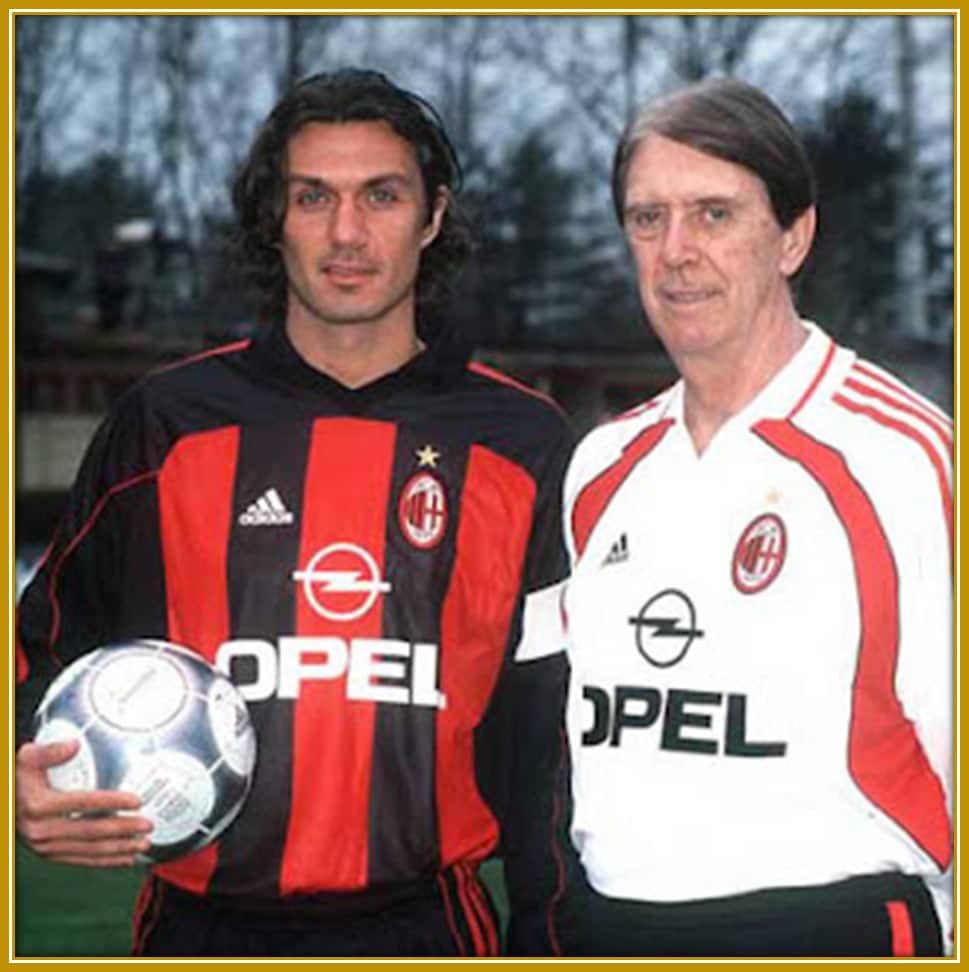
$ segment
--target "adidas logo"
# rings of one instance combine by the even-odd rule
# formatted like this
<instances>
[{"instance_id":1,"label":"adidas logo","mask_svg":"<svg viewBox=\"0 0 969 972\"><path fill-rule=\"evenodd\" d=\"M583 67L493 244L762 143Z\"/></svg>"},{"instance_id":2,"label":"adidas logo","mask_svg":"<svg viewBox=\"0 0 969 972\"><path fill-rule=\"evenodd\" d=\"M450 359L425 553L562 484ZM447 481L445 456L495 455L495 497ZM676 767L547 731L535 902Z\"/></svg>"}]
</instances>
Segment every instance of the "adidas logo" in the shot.
<instances>
[{"instance_id":1,"label":"adidas logo","mask_svg":"<svg viewBox=\"0 0 969 972\"><path fill-rule=\"evenodd\" d=\"M629 556L627 536L624 532L613 544L603 562L603 566L627 561Z\"/></svg>"},{"instance_id":2,"label":"adidas logo","mask_svg":"<svg viewBox=\"0 0 969 972\"><path fill-rule=\"evenodd\" d=\"M269 488L239 516L238 521L241 526L273 525L288 525L294 522L294 515L287 510L275 488Z\"/></svg>"}]
</instances>

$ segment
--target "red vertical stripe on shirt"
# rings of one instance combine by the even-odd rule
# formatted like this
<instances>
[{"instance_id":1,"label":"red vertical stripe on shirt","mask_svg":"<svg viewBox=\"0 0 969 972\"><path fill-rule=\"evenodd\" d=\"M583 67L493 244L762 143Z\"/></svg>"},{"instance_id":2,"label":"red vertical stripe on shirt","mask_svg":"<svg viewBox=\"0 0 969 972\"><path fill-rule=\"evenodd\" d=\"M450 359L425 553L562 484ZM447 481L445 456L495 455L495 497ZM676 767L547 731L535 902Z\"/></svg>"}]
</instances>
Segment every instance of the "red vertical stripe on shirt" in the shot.
<instances>
[{"instance_id":1,"label":"red vertical stripe on shirt","mask_svg":"<svg viewBox=\"0 0 969 972\"><path fill-rule=\"evenodd\" d=\"M521 467L481 447L471 448L461 502L454 567L442 611L440 685L447 702L437 722L438 757L436 788L442 865L484 858L496 844L497 824L478 792L475 778L473 733L483 716L501 665L522 580L525 551L531 528L536 483Z\"/></svg>"},{"instance_id":2,"label":"red vertical stripe on shirt","mask_svg":"<svg viewBox=\"0 0 969 972\"><path fill-rule=\"evenodd\" d=\"M226 556L233 511L232 505L239 436L235 427L188 436L179 441L167 458L158 476L160 531L165 568L169 639L196 651L213 661L217 650L229 635L229 619ZM157 868L158 874L196 892L203 892L216 863L216 845L210 845L199 852Z\"/></svg>"},{"instance_id":3,"label":"red vertical stripe on shirt","mask_svg":"<svg viewBox=\"0 0 969 972\"><path fill-rule=\"evenodd\" d=\"M158 482L161 537L165 565L169 638L213 660L218 648L228 636L229 621L226 558L232 518L232 504L239 436L235 427L185 437L174 447L161 469Z\"/></svg>"},{"instance_id":4,"label":"red vertical stripe on shirt","mask_svg":"<svg viewBox=\"0 0 969 972\"><path fill-rule=\"evenodd\" d=\"M341 673L335 677L302 679L294 715L292 813L286 840L280 886L282 894L308 890L321 882L334 890L359 888L366 884L372 742L375 710L373 702L347 699L347 674ZM315 421L307 464L298 568L355 572L359 580L384 579L385 513L388 506L395 437L395 427L386 423L340 418ZM379 593L359 618L331 619L318 612L307 593L312 587L316 601L332 614L350 615L365 601L359 593L334 593L327 581L297 580L297 635L333 639L331 646L349 648L353 638L380 637L383 599L394 593ZM348 544L371 555L379 576L372 579L359 555L346 550L312 561L335 544ZM304 658L303 664L323 665L329 657L323 641L320 653Z\"/></svg>"},{"instance_id":5,"label":"red vertical stripe on shirt","mask_svg":"<svg viewBox=\"0 0 969 972\"><path fill-rule=\"evenodd\" d=\"M943 788L927 759L912 723L907 719L895 691L894 682L899 647L898 580L894 559L886 536L870 498L851 473L840 453L784 421L766 420L755 425L754 431L781 453L802 466L824 490L847 535L853 559L859 602L860 642L853 688L851 724L849 730L849 771L860 791L913 838L944 870L952 856L952 841Z\"/></svg>"},{"instance_id":6,"label":"red vertical stripe on shirt","mask_svg":"<svg viewBox=\"0 0 969 972\"><path fill-rule=\"evenodd\" d=\"M674 423L672 419L665 419L645 429L625 446L620 457L583 488L574 504L572 516L572 531L577 555L581 555L592 531L616 492L635 467L662 439L668 430Z\"/></svg>"}]
</instances>

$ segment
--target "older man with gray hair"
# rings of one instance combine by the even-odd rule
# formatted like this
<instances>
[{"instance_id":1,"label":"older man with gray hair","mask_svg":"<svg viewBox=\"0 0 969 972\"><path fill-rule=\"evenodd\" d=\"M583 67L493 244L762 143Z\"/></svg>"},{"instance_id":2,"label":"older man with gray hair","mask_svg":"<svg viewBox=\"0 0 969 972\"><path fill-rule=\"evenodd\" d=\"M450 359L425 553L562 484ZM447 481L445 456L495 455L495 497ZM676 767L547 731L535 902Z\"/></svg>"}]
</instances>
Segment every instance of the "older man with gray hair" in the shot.
<instances>
[{"instance_id":1,"label":"older man with gray hair","mask_svg":"<svg viewBox=\"0 0 969 972\"><path fill-rule=\"evenodd\" d=\"M736 80L710 80L676 92L645 108L625 131L614 159L615 210L630 246L645 314L679 370L681 380L648 402L590 433L572 459L565 486L565 522L572 567L563 602L572 672L568 706L574 809L570 834L581 862L576 953L587 955L934 955L947 950L951 940L952 784L952 425L946 415L891 374L862 359L797 313L790 283L810 252L817 221L813 175L789 120L763 92Z\"/></svg>"}]
</instances>

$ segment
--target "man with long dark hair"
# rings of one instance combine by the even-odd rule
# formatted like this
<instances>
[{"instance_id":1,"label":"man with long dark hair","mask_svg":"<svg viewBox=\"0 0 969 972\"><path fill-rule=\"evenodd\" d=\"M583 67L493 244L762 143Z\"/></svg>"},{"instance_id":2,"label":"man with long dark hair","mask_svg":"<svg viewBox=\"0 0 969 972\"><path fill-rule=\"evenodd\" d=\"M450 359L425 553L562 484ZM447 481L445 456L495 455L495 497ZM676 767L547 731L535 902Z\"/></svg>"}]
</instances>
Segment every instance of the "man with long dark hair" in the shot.
<instances>
[{"instance_id":1,"label":"man with long dark hair","mask_svg":"<svg viewBox=\"0 0 969 972\"><path fill-rule=\"evenodd\" d=\"M96 436L72 492L65 520L20 609L18 707L24 717L59 667L101 643L146 636L179 641L228 671L249 702L260 748L253 790L240 817L213 846L151 870L135 918L135 952L142 955L495 955L499 948L495 911L477 872L482 860L497 851L504 857L511 908L510 950L543 953L556 949L555 893L562 881L553 851L552 777L560 770L559 716L565 666L558 645L537 640L542 615L555 609L565 561L558 515L559 485L572 438L555 406L494 372L470 363L447 329L428 327L428 310L469 256L468 232L456 203L461 171L442 124L428 103L373 71L343 70L306 79L287 94L266 119L234 184L238 255L266 319L259 334L147 377L124 396ZM146 846L146 822L131 794L53 792L44 771L70 757L77 744L23 744L17 759L17 827L24 841L51 859L91 866L128 865Z\"/></svg>"}]
</instances>

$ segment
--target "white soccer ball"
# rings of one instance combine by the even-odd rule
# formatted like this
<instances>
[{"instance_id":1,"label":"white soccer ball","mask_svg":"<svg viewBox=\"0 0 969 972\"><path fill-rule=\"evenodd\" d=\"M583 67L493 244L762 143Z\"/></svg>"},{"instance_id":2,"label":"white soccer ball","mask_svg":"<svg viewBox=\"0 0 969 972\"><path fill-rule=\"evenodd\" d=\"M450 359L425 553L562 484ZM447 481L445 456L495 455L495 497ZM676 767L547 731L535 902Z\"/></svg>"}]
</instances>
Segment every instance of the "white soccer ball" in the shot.
<instances>
[{"instance_id":1,"label":"white soccer ball","mask_svg":"<svg viewBox=\"0 0 969 972\"><path fill-rule=\"evenodd\" d=\"M245 702L233 684L202 657L182 647L160 640L140 639L103 646L79 658L58 675L45 694L34 717L34 741L40 744L79 738L81 748L73 758L46 771L52 787L59 790L115 790L138 794L144 803L137 813L153 820L150 850L141 858L147 862L168 861L201 848L218 837L239 813L250 789L256 754L256 739Z\"/></svg>"}]
</instances>

